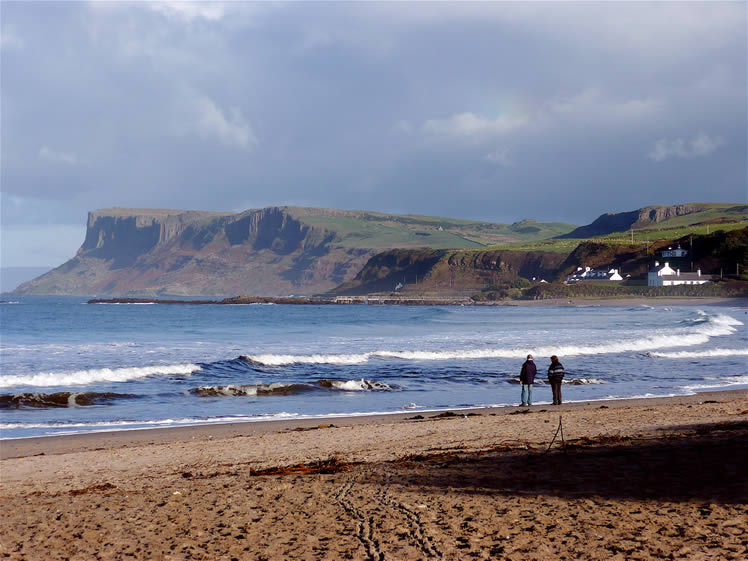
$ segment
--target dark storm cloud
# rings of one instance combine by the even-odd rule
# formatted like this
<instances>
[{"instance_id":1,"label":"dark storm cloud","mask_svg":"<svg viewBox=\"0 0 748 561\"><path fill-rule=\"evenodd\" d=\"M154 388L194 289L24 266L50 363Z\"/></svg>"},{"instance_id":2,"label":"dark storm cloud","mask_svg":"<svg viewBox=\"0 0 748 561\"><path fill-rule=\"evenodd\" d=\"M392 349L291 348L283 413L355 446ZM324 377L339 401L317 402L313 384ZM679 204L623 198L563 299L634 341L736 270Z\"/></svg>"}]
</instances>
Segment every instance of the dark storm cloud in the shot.
<instances>
[{"instance_id":1,"label":"dark storm cloud","mask_svg":"<svg viewBox=\"0 0 748 561\"><path fill-rule=\"evenodd\" d=\"M23 247L30 235L71 239L56 260L69 258L82 240L86 211L116 206L235 210L278 203L432 214L501 221L531 218L586 223L601 213L682 201L744 201L746 182L746 4L742 3L236 3L94 3L5 3L2 8L2 189L3 265L46 265Z\"/></svg>"}]
</instances>

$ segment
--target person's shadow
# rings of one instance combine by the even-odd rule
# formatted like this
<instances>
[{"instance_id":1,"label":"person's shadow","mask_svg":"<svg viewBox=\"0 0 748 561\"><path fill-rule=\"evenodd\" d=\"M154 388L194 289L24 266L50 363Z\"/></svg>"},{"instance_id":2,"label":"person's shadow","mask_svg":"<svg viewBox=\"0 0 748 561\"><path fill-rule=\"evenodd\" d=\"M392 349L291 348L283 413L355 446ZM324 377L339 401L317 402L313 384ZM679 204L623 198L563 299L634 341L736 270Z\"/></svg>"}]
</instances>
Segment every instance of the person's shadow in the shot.
<instances>
[{"instance_id":1,"label":"person's shadow","mask_svg":"<svg viewBox=\"0 0 748 561\"><path fill-rule=\"evenodd\" d=\"M467 493L519 495L524 494L576 497L585 496L631 499L651 499L681 501L700 500L727 503L748 503L748 420L737 423L681 427L677 432L669 429L668 436L645 437L633 439L616 438L567 440L565 448L557 441L548 453L543 450L509 450L500 448L482 453L454 453L423 457L411 457L396 461L393 466L400 472L400 484L419 486L437 491L445 487Z\"/></svg>"}]
</instances>

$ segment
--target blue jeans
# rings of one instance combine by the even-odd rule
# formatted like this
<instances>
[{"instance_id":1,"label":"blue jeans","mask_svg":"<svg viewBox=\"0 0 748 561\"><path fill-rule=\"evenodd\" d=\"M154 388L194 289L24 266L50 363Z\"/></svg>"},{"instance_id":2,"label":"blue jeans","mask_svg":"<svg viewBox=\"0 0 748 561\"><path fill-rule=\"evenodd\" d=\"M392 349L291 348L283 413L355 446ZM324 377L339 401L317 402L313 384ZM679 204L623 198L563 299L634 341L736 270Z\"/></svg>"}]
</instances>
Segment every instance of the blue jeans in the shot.
<instances>
[{"instance_id":1,"label":"blue jeans","mask_svg":"<svg viewBox=\"0 0 748 561\"><path fill-rule=\"evenodd\" d=\"M526 384L522 383L521 386L521 405L532 405L533 384Z\"/></svg>"}]
</instances>

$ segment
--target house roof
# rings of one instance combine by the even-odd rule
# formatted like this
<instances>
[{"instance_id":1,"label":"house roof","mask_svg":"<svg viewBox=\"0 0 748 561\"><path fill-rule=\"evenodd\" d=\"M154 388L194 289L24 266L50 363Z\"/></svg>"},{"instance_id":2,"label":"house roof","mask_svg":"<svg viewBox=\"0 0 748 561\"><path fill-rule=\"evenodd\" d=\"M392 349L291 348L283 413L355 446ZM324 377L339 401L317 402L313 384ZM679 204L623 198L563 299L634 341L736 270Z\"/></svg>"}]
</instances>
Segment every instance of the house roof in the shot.
<instances>
[{"instance_id":1,"label":"house roof","mask_svg":"<svg viewBox=\"0 0 748 561\"><path fill-rule=\"evenodd\" d=\"M711 280L713 277L713 275L709 275L703 274L699 275L698 273L681 273L678 275L663 275L661 276L663 280Z\"/></svg>"}]
</instances>

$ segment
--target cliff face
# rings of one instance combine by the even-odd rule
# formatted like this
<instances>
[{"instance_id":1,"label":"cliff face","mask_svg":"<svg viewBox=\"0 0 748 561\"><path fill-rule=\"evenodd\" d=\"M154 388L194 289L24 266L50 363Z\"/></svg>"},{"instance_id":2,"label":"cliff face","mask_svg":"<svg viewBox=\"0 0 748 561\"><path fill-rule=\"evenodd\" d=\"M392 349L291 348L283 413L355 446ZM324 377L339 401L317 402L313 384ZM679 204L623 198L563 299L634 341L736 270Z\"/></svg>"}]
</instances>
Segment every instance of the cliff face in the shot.
<instances>
[{"instance_id":1,"label":"cliff face","mask_svg":"<svg viewBox=\"0 0 748 561\"><path fill-rule=\"evenodd\" d=\"M590 224L575 229L557 238L572 238L579 239L606 235L616 232L626 231L632 228L636 229L646 227L679 216L701 211L698 205L685 204L670 206L651 206L632 211L620 213L607 213L602 215Z\"/></svg>"},{"instance_id":2,"label":"cliff face","mask_svg":"<svg viewBox=\"0 0 748 561\"><path fill-rule=\"evenodd\" d=\"M58 268L19 287L16 292L20 294L123 295L142 295L217 296L243 294L277 296L289 294L309 294L327 291L353 276L372 254L373 250L343 248L335 244L336 233L301 223L282 207L271 207L237 214L156 210L110 209L89 213L86 237L76 256Z\"/></svg>"},{"instance_id":3,"label":"cliff face","mask_svg":"<svg viewBox=\"0 0 748 561\"><path fill-rule=\"evenodd\" d=\"M393 250L378 254L370 259L355 278L335 289L334 293L342 295L360 295L376 292L391 292L400 284L405 292L412 291L448 294L471 294L484 288L523 278L552 279L559 265L564 261L565 255L556 252L497 250Z\"/></svg>"}]
</instances>

